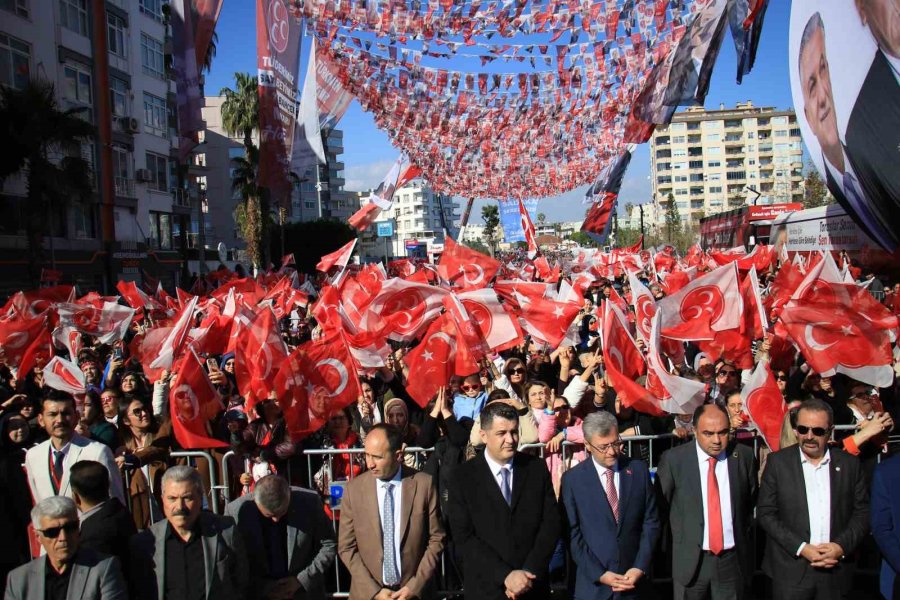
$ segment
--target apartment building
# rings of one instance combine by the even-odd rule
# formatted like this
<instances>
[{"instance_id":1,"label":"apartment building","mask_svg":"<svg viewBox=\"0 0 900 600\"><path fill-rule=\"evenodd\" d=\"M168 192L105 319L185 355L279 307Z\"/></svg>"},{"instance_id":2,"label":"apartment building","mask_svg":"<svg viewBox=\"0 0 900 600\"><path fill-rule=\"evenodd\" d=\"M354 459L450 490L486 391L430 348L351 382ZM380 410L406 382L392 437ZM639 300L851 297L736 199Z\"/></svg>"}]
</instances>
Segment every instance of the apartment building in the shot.
<instances>
[{"instance_id":1,"label":"apartment building","mask_svg":"<svg viewBox=\"0 0 900 600\"><path fill-rule=\"evenodd\" d=\"M800 131L794 111L765 107L756 107L749 101L730 108L708 109L693 107L675 114L670 125L656 129L651 140L651 176L654 201L661 209L657 214L664 213L670 193L673 197L683 222L696 221L700 218L749 204L769 204L801 201L803 194L803 149Z\"/></svg>"},{"instance_id":2,"label":"apartment building","mask_svg":"<svg viewBox=\"0 0 900 600\"><path fill-rule=\"evenodd\" d=\"M0 85L23 88L30 78L53 82L60 108L83 108L82 114L99 132L93 142L82 144L81 155L90 163L95 190L95 200L83 206L60 201L47 216L46 267L62 271L64 282L80 284L85 289L111 290L117 279L139 280L144 272L170 286L181 276L182 256L180 248L190 215L189 196L177 193L176 163L173 159L175 88L170 69L170 32L167 22L167 7L163 0L109 0L100 3L83 0L11 0L0 2ZM8 179L0 192L0 262L4 269L3 292L26 284L24 203L26 194L25 178L21 175ZM109 213L111 204L112 228L101 228L101 209Z\"/></svg>"},{"instance_id":3,"label":"apartment building","mask_svg":"<svg viewBox=\"0 0 900 600\"><path fill-rule=\"evenodd\" d=\"M414 256L425 258L431 257L442 252L445 241L444 226L446 225L448 234L455 239L458 231L459 205L451 196L434 193L422 178L416 178L395 192L392 214L381 213L381 222L391 221L393 229L391 237L377 237L377 223L366 230L360 238L360 255L363 259L374 260L383 259L386 253L390 258ZM360 194L359 198L360 206L370 203L373 191Z\"/></svg>"}]
</instances>

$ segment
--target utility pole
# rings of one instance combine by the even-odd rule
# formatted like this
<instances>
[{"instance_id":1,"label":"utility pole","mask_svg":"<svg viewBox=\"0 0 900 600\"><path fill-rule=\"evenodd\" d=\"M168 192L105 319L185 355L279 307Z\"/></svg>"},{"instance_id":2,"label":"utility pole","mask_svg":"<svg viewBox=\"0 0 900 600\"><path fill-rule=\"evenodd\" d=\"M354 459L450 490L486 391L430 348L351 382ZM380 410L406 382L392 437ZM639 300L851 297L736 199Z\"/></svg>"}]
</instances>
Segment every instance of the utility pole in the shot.
<instances>
[{"instance_id":1,"label":"utility pole","mask_svg":"<svg viewBox=\"0 0 900 600\"><path fill-rule=\"evenodd\" d=\"M644 212L643 205L638 205L640 213L640 219L641 241L641 248L643 251L644 237Z\"/></svg>"},{"instance_id":2,"label":"utility pole","mask_svg":"<svg viewBox=\"0 0 900 600\"><path fill-rule=\"evenodd\" d=\"M205 221L203 208L206 194L205 185L197 180L198 194L198 259L198 275L202 276L207 273L205 253Z\"/></svg>"}]
</instances>

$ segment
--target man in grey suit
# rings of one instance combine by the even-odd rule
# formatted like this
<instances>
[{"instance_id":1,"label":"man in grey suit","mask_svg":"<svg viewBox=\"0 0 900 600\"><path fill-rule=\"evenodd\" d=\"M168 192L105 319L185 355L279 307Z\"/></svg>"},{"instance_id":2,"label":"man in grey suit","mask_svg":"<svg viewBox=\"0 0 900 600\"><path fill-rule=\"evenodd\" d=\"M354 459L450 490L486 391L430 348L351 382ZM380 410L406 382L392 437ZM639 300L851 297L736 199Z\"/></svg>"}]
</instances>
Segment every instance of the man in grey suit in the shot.
<instances>
[{"instance_id":1,"label":"man in grey suit","mask_svg":"<svg viewBox=\"0 0 900 600\"><path fill-rule=\"evenodd\" d=\"M332 567L336 556L336 538L333 526L324 511L324 507L317 493L300 488L292 488L284 478L277 475L269 475L257 481L253 492L226 505L225 515L233 518L244 540L251 565L250 571L252 588L266 600L324 599L324 578L326 571Z\"/></svg>"},{"instance_id":2,"label":"man in grey suit","mask_svg":"<svg viewBox=\"0 0 900 600\"><path fill-rule=\"evenodd\" d=\"M244 544L233 519L201 511L203 492L202 482L199 472L189 466L176 466L167 470L162 479L162 500L166 520L158 522L131 539L130 550L132 597L144 600L176 600L202 598L209 600L242 600L248 597L249 570Z\"/></svg>"},{"instance_id":3,"label":"man in grey suit","mask_svg":"<svg viewBox=\"0 0 900 600\"><path fill-rule=\"evenodd\" d=\"M773 597L777 600L836 599L849 596L851 592L855 550L869 532L869 513L867 484L858 459L841 450L827 446L833 427L833 413L830 405L820 400L809 400L800 405L794 429L800 442L769 455L761 484L757 517L768 538L762 568L773 581Z\"/></svg>"},{"instance_id":4,"label":"man in grey suit","mask_svg":"<svg viewBox=\"0 0 900 600\"><path fill-rule=\"evenodd\" d=\"M753 575L752 513L758 487L756 462L751 448L740 444L729 448L729 416L724 408L714 403L698 407L692 419L697 443L686 443L662 454L656 478L661 492L661 512L668 513L673 542L673 589L675 600L699 600L707 598L718 600L743 598Z\"/></svg>"},{"instance_id":5,"label":"man in grey suit","mask_svg":"<svg viewBox=\"0 0 900 600\"><path fill-rule=\"evenodd\" d=\"M79 549L79 524L76 506L70 498L52 496L38 503L31 512L32 523L46 554L12 571L8 578L4 600L124 600L128 597L126 587L117 559L86 549Z\"/></svg>"}]
</instances>

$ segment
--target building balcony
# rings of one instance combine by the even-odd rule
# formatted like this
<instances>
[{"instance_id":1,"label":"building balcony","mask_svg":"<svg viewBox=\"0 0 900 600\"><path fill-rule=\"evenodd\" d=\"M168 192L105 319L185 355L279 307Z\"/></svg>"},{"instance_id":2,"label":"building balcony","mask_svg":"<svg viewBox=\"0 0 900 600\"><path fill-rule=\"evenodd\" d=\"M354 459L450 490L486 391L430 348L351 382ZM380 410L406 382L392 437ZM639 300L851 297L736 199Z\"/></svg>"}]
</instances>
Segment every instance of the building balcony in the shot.
<instances>
[{"instance_id":1,"label":"building balcony","mask_svg":"<svg viewBox=\"0 0 900 600\"><path fill-rule=\"evenodd\" d=\"M135 182L132 178L118 177L114 177L114 190L116 196L124 198L137 198L135 190Z\"/></svg>"}]
</instances>

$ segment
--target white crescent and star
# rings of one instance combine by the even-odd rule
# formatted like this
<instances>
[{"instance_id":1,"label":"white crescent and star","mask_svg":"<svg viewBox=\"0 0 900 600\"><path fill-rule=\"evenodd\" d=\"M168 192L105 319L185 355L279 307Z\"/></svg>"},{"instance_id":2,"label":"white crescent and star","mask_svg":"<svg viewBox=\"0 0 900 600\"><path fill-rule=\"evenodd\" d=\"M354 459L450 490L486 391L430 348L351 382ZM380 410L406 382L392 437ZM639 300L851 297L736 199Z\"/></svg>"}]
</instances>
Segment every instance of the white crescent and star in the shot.
<instances>
[{"instance_id":1,"label":"white crescent and star","mask_svg":"<svg viewBox=\"0 0 900 600\"><path fill-rule=\"evenodd\" d=\"M330 398L336 396L342 393L348 384L349 376L346 368L339 360L332 358L327 358L316 363L316 367L329 367L335 370L340 377L340 383L334 390L329 393Z\"/></svg>"},{"instance_id":2,"label":"white crescent and star","mask_svg":"<svg viewBox=\"0 0 900 600\"><path fill-rule=\"evenodd\" d=\"M812 349L816 351L823 351L834 345L835 342L825 345L822 344L816 341L813 335L814 328L818 325L827 325L827 322L819 322L815 323L810 323L805 326L804 335L807 345Z\"/></svg>"}]
</instances>

